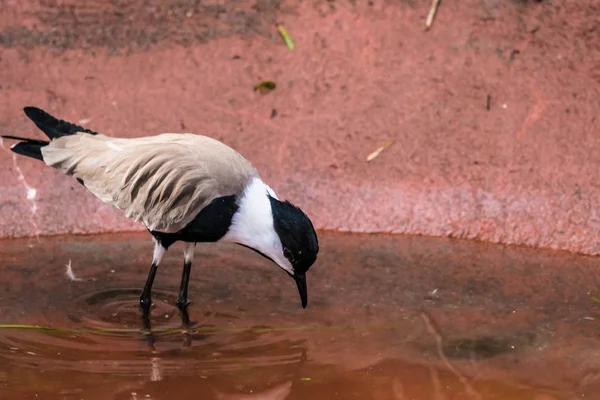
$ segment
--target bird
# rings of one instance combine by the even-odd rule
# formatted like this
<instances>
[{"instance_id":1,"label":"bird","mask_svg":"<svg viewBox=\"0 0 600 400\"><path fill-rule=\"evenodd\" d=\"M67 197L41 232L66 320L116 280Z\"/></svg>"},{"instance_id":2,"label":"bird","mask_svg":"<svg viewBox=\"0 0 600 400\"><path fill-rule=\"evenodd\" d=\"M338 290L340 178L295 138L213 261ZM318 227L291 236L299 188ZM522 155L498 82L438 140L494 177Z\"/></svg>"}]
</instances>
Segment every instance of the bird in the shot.
<instances>
[{"instance_id":1,"label":"bird","mask_svg":"<svg viewBox=\"0 0 600 400\"><path fill-rule=\"evenodd\" d=\"M184 264L176 305L179 310L187 315L189 282L196 243L229 242L249 248L279 267L295 280L302 307L306 308L308 300L306 274L316 260L319 250L318 238L311 220L301 209L287 200L280 200L273 189L263 180L255 167L237 151L217 139L195 133L167 133L131 138L108 136L57 118L37 107L29 106L23 108L24 113L50 140L42 140L2 134L3 139L19 141L10 147L14 153L41 161L75 180L98 198L122 211L126 217L143 225L152 236L154 247L151 266L139 300L139 305L144 318L148 318L152 304L152 287L163 254L176 242L184 242Z\"/></svg>"}]
</instances>

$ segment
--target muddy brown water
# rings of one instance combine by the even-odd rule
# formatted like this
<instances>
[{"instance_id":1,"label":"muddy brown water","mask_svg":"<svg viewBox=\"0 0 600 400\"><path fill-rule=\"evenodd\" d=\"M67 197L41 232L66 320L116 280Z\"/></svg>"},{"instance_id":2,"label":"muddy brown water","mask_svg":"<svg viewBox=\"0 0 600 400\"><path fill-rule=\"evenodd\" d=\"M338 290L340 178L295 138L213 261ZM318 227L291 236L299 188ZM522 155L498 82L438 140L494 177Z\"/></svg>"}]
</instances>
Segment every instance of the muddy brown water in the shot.
<instances>
[{"instance_id":1,"label":"muddy brown water","mask_svg":"<svg viewBox=\"0 0 600 400\"><path fill-rule=\"evenodd\" d=\"M591 299L600 295L599 259L566 254L445 239L321 233L320 258L308 274L309 305L303 310L293 281L273 265L244 248L231 245L198 245L190 288L192 330L186 333L174 305L182 266L182 247L177 245L165 255L157 276L152 315L152 339L142 331L137 302L149 265L153 246L147 234L138 234L10 240L0 242L0 399L418 399L530 399L535 400L600 398L600 305ZM65 267L70 261L76 280L68 279Z\"/></svg>"}]
</instances>

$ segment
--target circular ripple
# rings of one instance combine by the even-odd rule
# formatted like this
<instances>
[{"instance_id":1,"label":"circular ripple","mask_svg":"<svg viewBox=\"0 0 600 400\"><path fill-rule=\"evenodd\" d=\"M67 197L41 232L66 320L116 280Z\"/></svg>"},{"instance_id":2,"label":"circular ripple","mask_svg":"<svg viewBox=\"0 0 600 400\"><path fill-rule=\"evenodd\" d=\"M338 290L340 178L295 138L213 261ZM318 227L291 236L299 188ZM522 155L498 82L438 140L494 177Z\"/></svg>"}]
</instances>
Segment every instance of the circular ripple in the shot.
<instances>
[{"instance_id":1,"label":"circular ripple","mask_svg":"<svg viewBox=\"0 0 600 400\"><path fill-rule=\"evenodd\" d=\"M43 382L43 386L65 394L65 387L80 391L82 382L90 382L92 391L113 385L103 383L109 374L113 382L130 379L137 383L144 375L154 381L165 377L198 374L228 377L232 371L255 372L261 369L273 371L260 376L272 376L298 360L302 340L298 333L250 331L243 327L257 324L254 320L245 321L235 301L215 302L209 307L197 306L190 308L192 329L183 329L179 311L175 305L180 280L179 273L163 273L152 292L154 305L150 313L151 332L145 329L139 304L139 297L148 272L146 261L131 261L146 259L149 246L133 239L116 243L95 238L49 239L33 248L12 245L3 254L0 270L3 275L0 285L2 296L0 315L4 327L0 333L0 369L0 384L19 390L31 386L31 382ZM230 297L229 285L212 285L216 300ZM193 299L202 298L192 286ZM69 264L75 276L66 274ZM129 262L120 262L126 257Z\"/></svg>"},{"instance_id":2,"label":"circular ripple","mask_svg":"<svg viewBox=\"0 0 600 400\"><path fill-rule=\"evenodd\" d=\"M72 311L68 313L69 320L83 324L83 328L100 329L120 329L126 327L139 327L142 314L139 306L140 288L109 288L86 293L74 299ZM153 305L151 309L151 322L155 324L163 324L179 314L175 305L175 298L170 292L154 289L152 293L153 299Z\"/></svg>"}]
</instances>

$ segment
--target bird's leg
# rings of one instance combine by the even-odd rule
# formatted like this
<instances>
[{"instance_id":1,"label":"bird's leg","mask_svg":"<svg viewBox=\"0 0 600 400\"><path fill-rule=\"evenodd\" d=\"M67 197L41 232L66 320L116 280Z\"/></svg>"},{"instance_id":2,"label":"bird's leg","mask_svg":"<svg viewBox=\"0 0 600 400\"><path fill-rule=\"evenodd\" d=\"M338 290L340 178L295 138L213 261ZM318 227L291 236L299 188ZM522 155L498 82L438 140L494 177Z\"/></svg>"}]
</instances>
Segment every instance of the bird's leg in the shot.
<instances>
[{"instance_id":1,"label":"bird's leg","mask_svg":"<svg viewBox=\"0 0 600 400\"><path fill-rule=\"evenodd\" d=\"M148 314L152 303L151 295L151 291L153 283L157 270L157 265L153 262L150 270L143 290L140 297L140 306L144 314Z\"/></svg>"},{"instance_id":2,"label":"bird's leg","mask_svg":"<svg viewBox=\"0 0 600 400\"><path fill-rule=\"evenodd\" d=\"M176 303L178 308L182 312L182 316L186 325L189 324L189 318L187 315L187 307L189 303L187 296L192 262L194 254L195 247L195 243L185 243L184 252L184 263L182 276L178 298Z\"/></svg>"},{"instance_id":3,"label":"bird's leg","mask_svg":"<svg viewBox=\"0 0 600 400\"><path fill-rule=\"evenodd\" d=\"M142 318L143 325L143 329L142 333L144 336L147 342L148 348L150 351L155 351L155 345L154 347L155 339L155 338L152 332L149 317L148 315L144 315Z\"/></svg>"},{"instance_id":4,"label":"bird's leg","mask_svg":"<svg viewBox=\"0 0 600 400\"><path fill-rule=\"evenodd\" d=\"M155 245L152 265L148 275L146 283L140 297L140 306L142 310L144 319L148 319L150 310L152 303L151 295L152 287L157 270L158 266L165 251L165 248L155 239Z\"/></svg>"}]
</instances>

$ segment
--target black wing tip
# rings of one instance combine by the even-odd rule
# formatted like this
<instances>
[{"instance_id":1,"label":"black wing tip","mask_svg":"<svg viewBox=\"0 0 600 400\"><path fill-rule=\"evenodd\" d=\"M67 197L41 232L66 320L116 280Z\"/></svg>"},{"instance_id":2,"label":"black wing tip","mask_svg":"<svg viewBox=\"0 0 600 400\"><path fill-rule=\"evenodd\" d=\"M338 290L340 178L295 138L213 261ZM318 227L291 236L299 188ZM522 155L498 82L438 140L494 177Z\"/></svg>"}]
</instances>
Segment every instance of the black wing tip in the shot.
<instances>
[{"instance_id":1,"label":"black wing tip","mask_svg":"<svg viewBox=\"0 0 600 400\"><path fill-rule=\"evenodd\" d=\"M27 116L27 117L35 123L51 140L62 136L69 135L79 132L87 133L93 135L97 135L98 133L89 129L86 129L81 126L56 118L44 110L34 106L27 106L22 109Z\"/></svg>"},{"instance_id":2,"label":"black wing tip","mask_svg":"<svg viewBox=\"0 0 600 400\"><path fill-rule=\"evenodd\" d=\"M56 118L51 115L47 112L37 107L31 106L27 106L23 108L24 112L29 119L50 138L52 139L59 132L53 132L60 125L60 121Z\"/></svg>"},{"instance_id":3,"label":"black wing tip","mask_svg":"<svg viewBox=\"0 0 600 400\"><path fill-rule=\"evenodd\" d=\"M46 118L50 117L55 120L57 119L53 117L52 116L42 109L34 106L27 106L22 109L27 116L28 117L34 121L38 120L41 118Z\"/></svg>"},{"instance_id":4,"label":"black wing tip","mask_svg":"<svg viewBox=\"0 0 600 400\"><path fill-rule=\"evenodd\" d=\"M43 110L37 107L33 106L25 106L23 109L23 111L27 114L31 112L42 111L44 111Z\"/></svg>"}]
</instances>

